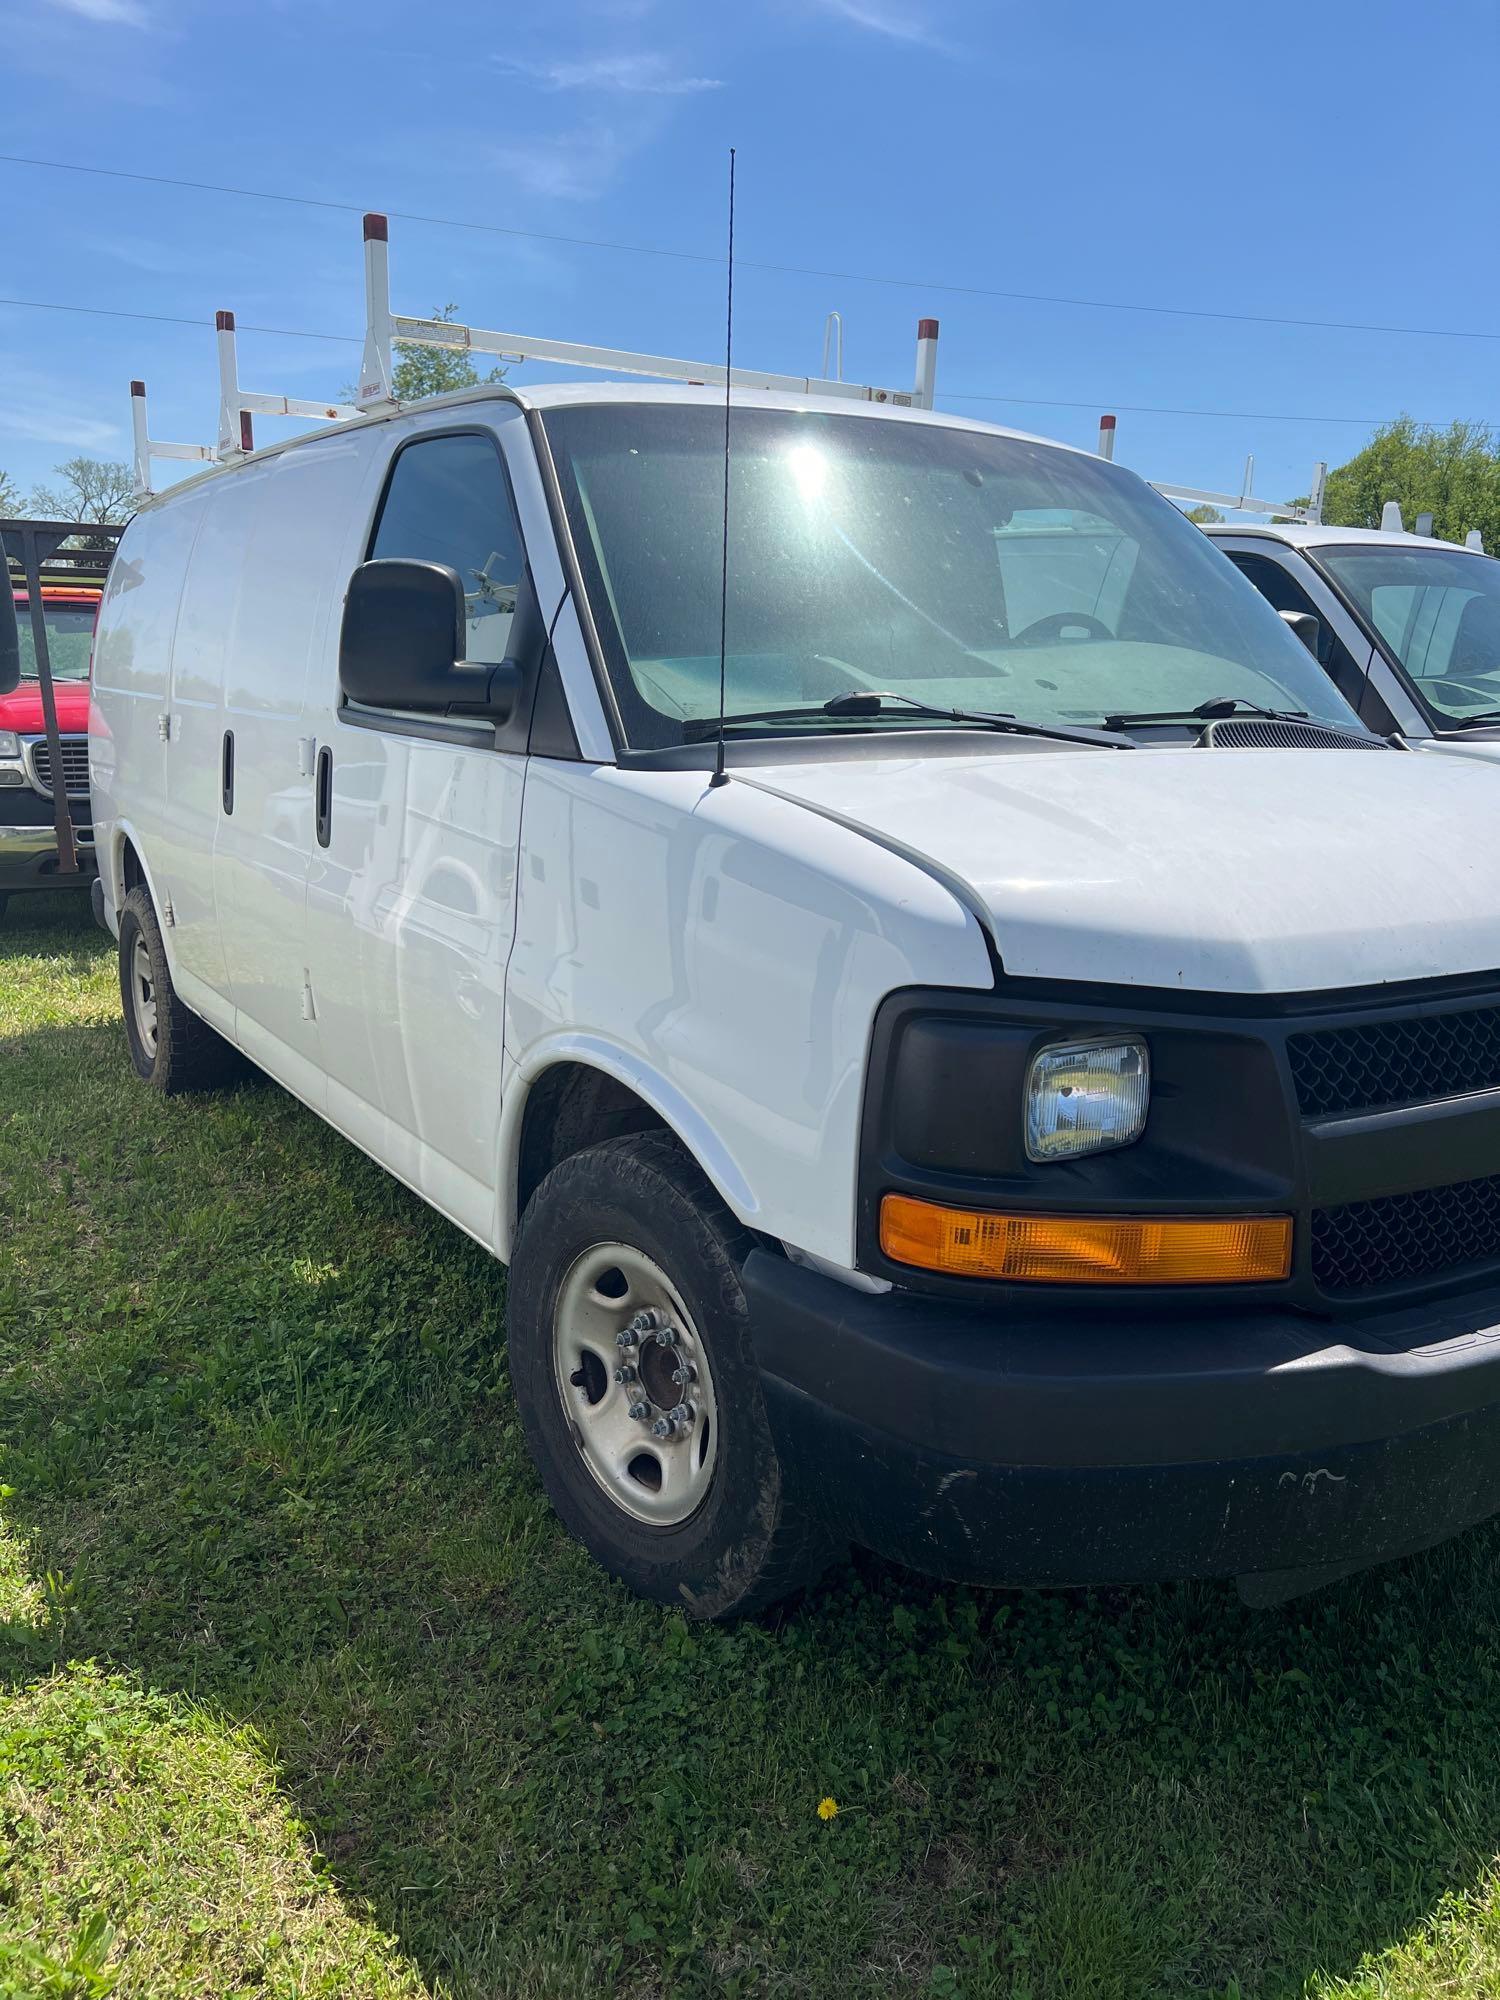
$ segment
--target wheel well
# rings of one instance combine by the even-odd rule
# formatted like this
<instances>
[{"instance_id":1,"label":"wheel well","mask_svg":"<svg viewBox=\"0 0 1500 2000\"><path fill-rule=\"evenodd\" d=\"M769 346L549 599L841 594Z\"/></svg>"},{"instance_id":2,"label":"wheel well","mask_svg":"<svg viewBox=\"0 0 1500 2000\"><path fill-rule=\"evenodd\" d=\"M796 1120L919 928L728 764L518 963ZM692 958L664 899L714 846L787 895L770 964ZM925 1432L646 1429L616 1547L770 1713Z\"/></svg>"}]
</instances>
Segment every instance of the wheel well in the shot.
<instances>
[{"instance_id":1,"label":"wheel well","mask_svg":"<svg viewBox=\"0 0 1500 2000\"><path fill-rule=\"evenodd\" d=\"M669 1129L658 1113L626 1085L587 1064L559 1063L544 1071L529 1093L525 1107L519 1149L515 1214L519 1218L541 1180L558 1162L607 1139L635 1133Z\"/></svg>"},{"instance_id":2,"label":"wheel well","mask_svg":"<svg viewBox=\"0 0 1500 2000\"><path fill-rule=\"evenodd\" d=\"M127 837L123 844L121 858L121 870L124 892L127 896L134 888L145 883L146 879L139 857L132 843Z\"/></svg>"}]
</instances>

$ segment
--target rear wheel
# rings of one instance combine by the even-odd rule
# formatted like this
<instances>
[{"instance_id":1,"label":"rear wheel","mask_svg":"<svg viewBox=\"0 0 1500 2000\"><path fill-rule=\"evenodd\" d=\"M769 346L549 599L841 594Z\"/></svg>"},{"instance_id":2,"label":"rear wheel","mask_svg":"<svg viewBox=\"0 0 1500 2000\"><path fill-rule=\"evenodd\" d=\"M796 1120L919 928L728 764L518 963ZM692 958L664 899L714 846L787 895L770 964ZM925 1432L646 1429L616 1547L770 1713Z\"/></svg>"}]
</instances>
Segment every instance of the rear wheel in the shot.
<instances>
[{"instance_id":1,"label":"rear wheel","mask_svg":"<svg viewBox=\"0 0 1500 2000\"><path fill-rule=\"evenodd\" d=\"M638 1593L706 1619L744 1614L810 1581L836 1552L825 1532L788 1505L750 1345L739 1267L751 1243L672 1138L655 1133L613 1140L563 1161L540 1184L521 1221L511 1266L508 1315L512 1376L527 1440L558 1515L603 1565Z\"/></svg>"},{"instance_id":2,"label":"rear wheel","mask_svg":"<svg viewBox=\"0 0 1500 2000\"><path fill-rule=\"evenodd\" d=\"M127 1038L133 1065L140 1078L166 1095L214 1088L237 1077L243 1070L237 1051L181 1002L172 984L159 924L148 890L142 884L131 891L122 905L118 937L120 988Z\"/></svg>"}]
</instances>

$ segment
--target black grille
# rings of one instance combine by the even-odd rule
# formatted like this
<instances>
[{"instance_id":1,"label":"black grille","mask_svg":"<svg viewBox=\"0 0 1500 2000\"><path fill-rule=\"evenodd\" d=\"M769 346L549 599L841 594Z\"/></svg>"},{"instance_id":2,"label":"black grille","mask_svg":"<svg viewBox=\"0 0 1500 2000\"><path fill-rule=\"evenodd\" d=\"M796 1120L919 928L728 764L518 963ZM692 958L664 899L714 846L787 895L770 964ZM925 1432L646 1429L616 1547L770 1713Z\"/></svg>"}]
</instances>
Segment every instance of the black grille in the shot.
<instances>
[{"instance_id":1,"label":"black grille","mask_svg":"<svg viewBox=\"0 0 1500 2000\"><path fill-rule=\"evenodd\" d=\"M1202 746L1222 748L1318 748L1360 750L1387 749L1391 747L1384 739L1371 735L1320 726L1315 724L1246 717L1231 717L1213 721L1199 739Z\"/></svg>"},{"instance_id":2,"label":"black grille","mask_svg":"<svg viewBox=\"0 0 1500 2000\"><path fill-rule=\"evenodd\" d=\"M1490 1262L1500 1257L1500 1175L1314 1211L1312 1219L1312 1265L1315 1282L1326 1293L1349 1292L1433 1275L1465 1265Z\"/></svg>"},{"instance_id":3,"label":"black grille","mask_svg":"<svg viewBox=\"0 0 1500 2000\"><path fill-rule=\"evenodd\" d=\"M1296 1034L1288 1038L1287 1050L1301 1111L1309 1117L1455 1095L1500 1085L1500 1007L1492 1007Z\"/></svg>"},{"instance_id":4,"label":"black grille","mask_svg":"<svg viewBox=\"0 0 1500 2000\"><path fill-rule=\"evenodd\" d=\"M61 738L62 763L67 792L70 796L87 794L89 790L89 765L88 738L84 735L69 735ZM38 739L32 747L32 765L38 789L50 797L54 789L49 746L44 739Z\"/></svg>"}]
</instances>

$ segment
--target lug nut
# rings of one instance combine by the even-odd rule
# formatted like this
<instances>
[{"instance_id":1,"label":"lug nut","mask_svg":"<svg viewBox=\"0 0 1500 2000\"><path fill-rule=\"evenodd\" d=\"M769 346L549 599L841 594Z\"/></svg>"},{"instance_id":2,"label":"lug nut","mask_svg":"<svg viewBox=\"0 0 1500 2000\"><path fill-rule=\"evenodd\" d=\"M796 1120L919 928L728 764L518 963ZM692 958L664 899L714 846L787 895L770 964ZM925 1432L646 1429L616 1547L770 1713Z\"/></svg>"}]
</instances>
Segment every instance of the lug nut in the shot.
<instances>
[{"instance_id":1,"label":"lug nut","mask_svg":"<svg viewBox=\"0 0 1500 2000\"><path fill-rule=\"evenodd\" d=\"M617 1334L617 1347L623 1350L629 1350L636 1345L635 1334L628 1328Z\"/></svg>"},{"instance_id":2,"label":"lug nut","mask_svg":"<svg viewBox=\"0 0 1500 2000\"><path fill-rule=\"evenodd\" d=\"M668 1413L670 1421L676 1426L684 1428L688 1427L694 1420L695 1412L692 1406L684 1402L677 1405Z\"/></svg>"},{"instance_id":3,"label":"lug nut","mask_svg":"<svg viewBox=\"0 0 1500 2000\"><path fill-rule=\"evenodd\" d=\"M674 1345L674 1334L671 1326L663 1326L656 1333L657 1345L665 1347Z\"/></svg>"},{"instance_id":4,"label":"lug nut","mask_svg":"<svg viewBox=\"0 0 1500 2000\"><path fill-rule=\"evenodd\" d=\"M614 1380L618 1383L634 1383L637 1379L637 1369L628 1363L614 1369Z\"/></svg>"},{"instance_id":5,"label":"lug nut","mask_svg":"<svg viewBox=\"0 0 1500 2000\"><path fill-rule=\"evenodd\" d=\"M650 1409L649 1404L643 1401L636 1401L629 1406L628 1415L634 1420L643 1421L648 1417Z\"/></svg>"},{"instance_id":6,"label":"lug nut","mask_svg":"<svg viewBox=\"0 0 1500 2000\"><path fill-rule=\"evenodd\" d=\"M680 1388L685 1387L697 1380L696 1368L692 1362L684 1360L681 1364L673 1373L671 1379L674 1385Z\"/></svg>"},{"instance_id":7,"label":"lug nut","mask_svg":"<svg viewBox=\"0 0 1500 2000\"><path fill-rule=\"evenodd\" d=\"M657 1437L663 1439L671 1438L677 1427L675 1422L671 1416L665 1416L655 1421L652 1426L652 1434Z\"/></svg>"}]
</instances>

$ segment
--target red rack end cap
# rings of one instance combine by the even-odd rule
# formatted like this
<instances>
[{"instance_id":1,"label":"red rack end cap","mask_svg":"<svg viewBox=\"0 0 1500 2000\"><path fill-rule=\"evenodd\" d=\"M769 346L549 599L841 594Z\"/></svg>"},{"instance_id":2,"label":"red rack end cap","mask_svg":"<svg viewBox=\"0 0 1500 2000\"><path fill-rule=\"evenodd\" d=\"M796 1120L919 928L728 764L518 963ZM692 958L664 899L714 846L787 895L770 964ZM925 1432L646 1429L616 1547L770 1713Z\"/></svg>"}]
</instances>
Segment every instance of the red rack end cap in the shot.
<instances>
[{"instance_id":1,"label":"red rack end cap","mask_svg":"<svg viewBox=\"0 0 1500 2000\"><path fill-rule=\"evenodd\" d=\"M216 312L215 318L216 330L221 331L235 331L235 320L233 312L221 310Z\"/></svg>"},{"instance_id":2,"label":"red rack end cap","mask_svg":"<svg viewBox=\"0 0 1500 2000\"><path fill-rule=\"evenodd\" d=\"M370 212L363 216L363 237L365 241L388 241L388 219L385 214Z\"/></svg>"},{"instance_id":3,"label":"red rack end cap","mask_svg":"<svg viewBox=\"0 0 1500 2000\"><path fill-rule=\"evenodd\" d=\"M1105 414L1100 417L1100 430L1115 430L1117 422L1116 417L1111 414Z\"/></svg>"},{"instance_id":4,"label":"red rack end cap","mask_svg":"<svg viewBox=\"0 0 1500 2000\"><path fill-rule=\"evenodd\" d=\"M918 339L937 339L939 332L939 321L934 318L919 319L918 328Z\"/></svg>"},{"instance_id":5,"label":"red rack end cap","mask_svg":"<svg viewBox=\"0 0 1500 2000\"><path fill-rule=\"evenodd\" d=\"M144 382L140 380L132 380L130 384L130 393L132 398L143 398L146 392Z\"/></svg>"}]
</instances>

